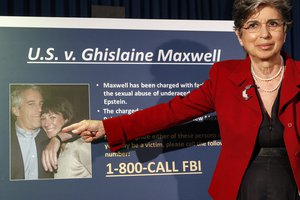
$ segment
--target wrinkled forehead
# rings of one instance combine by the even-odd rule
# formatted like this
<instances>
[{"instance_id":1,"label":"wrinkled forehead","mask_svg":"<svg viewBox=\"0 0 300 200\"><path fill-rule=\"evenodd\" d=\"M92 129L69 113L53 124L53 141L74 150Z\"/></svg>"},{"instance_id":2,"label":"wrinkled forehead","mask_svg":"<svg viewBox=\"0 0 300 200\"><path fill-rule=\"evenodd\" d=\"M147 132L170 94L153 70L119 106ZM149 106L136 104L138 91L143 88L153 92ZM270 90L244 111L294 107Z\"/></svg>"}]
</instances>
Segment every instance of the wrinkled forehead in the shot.
<instances>
[{"instance_id":1,"label":"wrinkled forehead","mask_svg":"<svg viewBox=\"0 0 300 200\"><path fill-rule=\"evenodd\" d=\"M26 90L25 90L21 93L21 97L23 101L27 102L28 101L43 101L43 99L42 95L38 90L28 89Z\"/></svg>"},{"instance_id":2,"label":"wrinkled forehead","mask_svg":"<svg viewBox=\"0 0 300 200\"><path fill-rule=\"evenodd\" d=\"M267 21L271 19L282 19L282 17L280 13L275 7L268 5L260 5L251 12L250 11L249 15L245 21L246 22L250 20L253 21L253 20L260 21Z\"/></svg>"}]
</instances>

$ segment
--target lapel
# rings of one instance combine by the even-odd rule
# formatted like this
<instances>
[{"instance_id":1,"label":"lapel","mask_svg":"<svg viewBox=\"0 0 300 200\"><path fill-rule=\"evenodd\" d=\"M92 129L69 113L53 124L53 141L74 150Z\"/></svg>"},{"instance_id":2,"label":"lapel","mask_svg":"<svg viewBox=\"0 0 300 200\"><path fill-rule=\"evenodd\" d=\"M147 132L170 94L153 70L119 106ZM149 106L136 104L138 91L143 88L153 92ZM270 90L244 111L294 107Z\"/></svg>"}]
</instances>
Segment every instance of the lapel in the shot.
<instances>
[{"instance_id":1,"label":"lapel","mask_svg":"<svg viewBox=\"0 0 300 200\"><path fill-rule=\"evenodd\" d=\"M298 67L293 59L292 59L286 54L282 55L284 56L286 63L285 62L286 66L284 77L283 80L281 87L280 103L279 108L279 114L282 114L287 104L288 103L299 93L300 83L300 74L296 67Z\"/></svg>"},{"instance_id":2,"label":"lapel","mask_svg":"<svg viewBox=\"0 0 300 200\"><path fill-rule=\"evenodd\" d=\"M257 112L261 112L258 98L254 87L252 87L246 91L247 95L251 98L249 100L245 100L242 95L243 92L247 86L253 86L255 85L251 74L250 67L251 62L249 56L245 59L240 61L240 64L238 64L229 76L229 79L235 84L240 95L236 96L244 106L245 105ZM279 115L284 111L286 104L290 102L300 91L300 72L296 69L300 68L296 64L294 60L290 58L287 54L283 53L283 56L286 62L286 68L283 81L281 86L281 90L279 110Z\"/></svg>"},{"instance_id":3,"label":"lapel","mask_svg":"<svg viewBox=\"0 0 300 200\"><path fill-rule=\"evenodd\" d=\"M37 150L38 162L38 178L53 178L53 175L55 175L51 172L46 172L43 167L42 164L42 152L49 142L49 140L45 132L44 132L42 128L41 130L35 139L36 146Z\"/></svg>"},{"instance_id":4,"label":"lapel","mask_svg":"<svg viewBox=\"0 0 300 200\"><path fill-rule=\"evenodd\" d=\"M20 147L17 136L16 135L16 131L15 126L11 126L11 141L10 152L11 172L11 179L23 179L25 178L23 160L22 155ZM14 124L14 122L10 122L13 124Z\"/></svg>"},{"instance_id":5,"label":"lapel","mask_svg":"<svg viewBox=\"0 0 300 200\"><path fill-rule=\"evenodd\" d=\"M238 93L237 97L241 103L241 104L246 106L258 113L262 113L261 112L259 101L256 92L255 88L255 84L252 77L250 69L251 62L249 56L246 59L242 60L240 60L240 62L235 68L229 76L228 78L235 84L237 91L238 89ZM247 95L250 99L246 99L243 93Z\"/></svg>"}]
</instances>

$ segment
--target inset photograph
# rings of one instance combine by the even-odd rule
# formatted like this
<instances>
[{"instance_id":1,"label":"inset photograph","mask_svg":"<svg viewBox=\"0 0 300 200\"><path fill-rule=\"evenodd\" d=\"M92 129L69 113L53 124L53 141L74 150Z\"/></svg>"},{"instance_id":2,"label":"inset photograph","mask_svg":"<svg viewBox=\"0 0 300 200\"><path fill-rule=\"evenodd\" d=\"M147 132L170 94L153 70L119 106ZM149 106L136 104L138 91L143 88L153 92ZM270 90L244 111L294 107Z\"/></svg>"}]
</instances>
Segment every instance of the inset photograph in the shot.
<instances>
[{"instance_id":1,"label":"inset photograph","mask_svg":"<svg viewBox=\"0 0 300 200\"><path fill-rule=\"evenodd\" d=\"M10 117L11 121L10 126L10 179L15 180L61 179L84 178L92 178L91 143L86 143L77 135L72 135L71 139L61 142L60 146L53 148L58 150L57 155L57 170L51 172L44 169L42 162L42 152L49 144L51 138L56 136L60 132L62 128L68 125L81 120L90 118L89 88L88 84L31 84L15 84L10 84Z\"/></svg>"}]
</instances>

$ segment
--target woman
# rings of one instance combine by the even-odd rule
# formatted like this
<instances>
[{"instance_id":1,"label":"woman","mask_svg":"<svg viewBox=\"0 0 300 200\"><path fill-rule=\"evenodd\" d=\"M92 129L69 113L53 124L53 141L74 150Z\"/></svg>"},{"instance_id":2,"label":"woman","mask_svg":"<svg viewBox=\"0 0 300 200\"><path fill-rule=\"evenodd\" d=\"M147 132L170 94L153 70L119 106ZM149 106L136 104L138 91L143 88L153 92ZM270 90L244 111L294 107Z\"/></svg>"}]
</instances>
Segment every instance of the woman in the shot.
<instances>
[{"instance_id":1,"label":"woman","mask_svg":"<svg viewBox=\"0 0 300 200\"><path fill-rule=\"evenodd\" d=\"M86 143L80 138L74 141L66 143L62 143L58 159L58 166L57 171L54 175L54 178L87 178L91 177L91 149L90 144ZM48 137L51 138L56 137L57 133L61 130L63 126L70 122L73 116L73 111L70 103L66 99L58 98L53 98L45 101L42 107L41 120L41 124Z\"/></svg>"},{"instance_id":2,"label":"woman","mask_svg":"<svg viewBox=\"0 0 300 200\"><path fill-rule=\"evenodd\" d=\"M132 114L109 119L101 121L85 120L65 128L65 132L71 131L80 135L88 142L106 135L111 150L115 151L121 147L128 141L180 123L185 122L210 112L216 111L221 134L222 148L209 190L210 195L216 200L231 200L235 199L244 200L293 200L300 199L298 193L300 186L300 135L299 131L300 125L300 63L293 60L286 53L280 53L286 37L287 31L291 23L291 7L288 0L234 0L233 15L236 34L241 45L247 53L246 59L224 61L214 64L210 72L210 79L197 89L184 97L177 97L167 103L158 105Z\"/></svg>"}]
</instances>

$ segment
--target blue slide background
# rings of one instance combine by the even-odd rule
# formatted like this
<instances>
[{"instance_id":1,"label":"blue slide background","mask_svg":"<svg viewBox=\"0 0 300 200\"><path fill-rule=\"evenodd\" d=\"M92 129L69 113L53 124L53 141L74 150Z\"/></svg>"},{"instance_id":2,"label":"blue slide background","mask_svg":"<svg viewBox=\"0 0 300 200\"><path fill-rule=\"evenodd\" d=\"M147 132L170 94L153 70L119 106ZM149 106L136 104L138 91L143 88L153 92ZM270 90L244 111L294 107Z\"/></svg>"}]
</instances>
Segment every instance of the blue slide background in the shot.
<instances>
[{"instance_id":1,"label":"blue slide background","mask_svg":"<svg viewBox=\"0 0 300 200\"><path fill-rule=\"evenodd\" d=\"M119 157L104 157L104 153L110 151L105 149L105 140L92 145L93 178L89 179L48 180L26 181L10 181L9 174L9 129L10 125L9 104L9 83L61 84L89 84L90 92L90 115L92 119L101 119L106 116L101 110L108 106L103 103L104 83L122 83L126 82L141 83L174 83L195 82L200 83L207 79L211 64L204 65L174 64L157 64L145 63L139 64L109 63L87 64L77 63L70 64L58 63L27 63L29 48L41 48L43 53L47 48L54 48L56 53L59 57L63 57L63 52L73 50L78 62L81 53L85 48L116 49L130 50L134 48L138 51L155 52L159 49L171 49L181 52L211 52L215 49L221 49L221 60L243 58L244 54L237 41L234 32L199 31L125 30L66 28L23 28L13 27L9 28L1 27L0 32L1 47L0 62L0 109L1 129L0 152L0 199L6 200L29 199L70 199L74 200L87 199L103 199L150 200L154 199L159 200L169 199L176 200L194 200L199 199L203 200L210 199L207 191L219 153L220 147L213 146L199 147L195 146L165 150L160 148L144 149L135 149L123 150L131 156ZM120 163L141 163L146 164L150 162L173 162L180 163L184 160L201 160L203 174L197 175L133 176L119 177L106 177L109 162L112 166L116 166ZM170 97L121 97L127 101L127 105L113 105L108 108L143 108L167 101Z\"/></svg>"}]
</instances>

